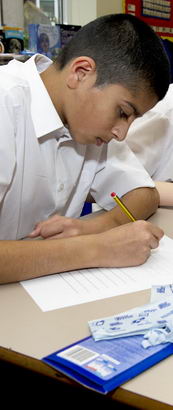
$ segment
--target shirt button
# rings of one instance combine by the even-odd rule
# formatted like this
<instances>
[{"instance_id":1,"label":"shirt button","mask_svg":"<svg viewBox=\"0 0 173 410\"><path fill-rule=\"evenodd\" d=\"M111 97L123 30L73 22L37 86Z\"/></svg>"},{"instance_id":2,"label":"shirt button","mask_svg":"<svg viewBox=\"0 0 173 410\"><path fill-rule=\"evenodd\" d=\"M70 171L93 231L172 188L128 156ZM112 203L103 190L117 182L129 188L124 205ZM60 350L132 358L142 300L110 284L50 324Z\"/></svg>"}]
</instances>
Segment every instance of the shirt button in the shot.
<instances>
[{"instance_id":1,"label":"shirt button","mask_svg":"<svg viewBox=\"0 0 173 410\"><path fill-rule=\"evenodd\" d=\"M64 187L64 184L62 182L58 187L57 189L59 193L60 192L63 191Z\"/></svg>"}]
</instances>

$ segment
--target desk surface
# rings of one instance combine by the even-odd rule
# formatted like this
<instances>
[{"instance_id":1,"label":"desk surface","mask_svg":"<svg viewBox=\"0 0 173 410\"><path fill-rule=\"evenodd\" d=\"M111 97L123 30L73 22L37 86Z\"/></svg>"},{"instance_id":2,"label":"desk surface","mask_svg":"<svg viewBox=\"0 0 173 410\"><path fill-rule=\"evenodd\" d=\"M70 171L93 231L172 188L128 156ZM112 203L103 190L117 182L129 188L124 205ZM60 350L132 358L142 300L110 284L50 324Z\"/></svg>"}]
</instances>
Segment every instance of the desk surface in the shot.
<instances>
[{"instance_id":1,"label":"desk surface","mask_svg":"<svg viewBox=\"0 0 173 410\"><path fill-rule=\"evenodd\" d=\"M1 359L27 367L52 377L57 377L57 372L46 365L39 360L44 356L54 351L89 335L87 322L92 319L98 317L111 315L148 302L149 295L149 291L143 291L127 295L119 296L71 307L47 312L42 312L20 284L16 284L0 285L0 321L1 325L0 338L0 359ZM168 407L173 405L173 386L172 379L173 357L169 357L163 361L126 383L120 388L110 394L111 398L115 400L119 399L125 402L129 400L135 403L137 408L158 408L158 404L155 400L160 402L159 409ZM168 236L173 237L173 210L161 208L151 218L152 222L162 227ZM140 400L147 402L145 407L140 407ZM62 376L62 380L72 384L69 380ZM162 382L166 379L166 383Z\"/></svg>"}]
</instances>

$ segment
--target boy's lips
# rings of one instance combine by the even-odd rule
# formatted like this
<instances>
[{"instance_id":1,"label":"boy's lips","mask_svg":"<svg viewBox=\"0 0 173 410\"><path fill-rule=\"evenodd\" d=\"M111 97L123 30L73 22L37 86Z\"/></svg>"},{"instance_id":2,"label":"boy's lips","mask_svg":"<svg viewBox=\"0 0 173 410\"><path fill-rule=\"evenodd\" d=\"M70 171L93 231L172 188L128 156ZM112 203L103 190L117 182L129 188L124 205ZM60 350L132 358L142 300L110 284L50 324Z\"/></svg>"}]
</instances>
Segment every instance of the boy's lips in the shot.
<instances>
[{"instance_id":1,"label":"boy's lips","mask_svg":"<svg viewBox=\"0 0 173 410\"><path fill-rule=\"evenodd\" d=\"M103 143L107 143L107 142L103 140L99 137L96 137L96 144L97 146L101 146Z\"/></svg>"}]
</instances>

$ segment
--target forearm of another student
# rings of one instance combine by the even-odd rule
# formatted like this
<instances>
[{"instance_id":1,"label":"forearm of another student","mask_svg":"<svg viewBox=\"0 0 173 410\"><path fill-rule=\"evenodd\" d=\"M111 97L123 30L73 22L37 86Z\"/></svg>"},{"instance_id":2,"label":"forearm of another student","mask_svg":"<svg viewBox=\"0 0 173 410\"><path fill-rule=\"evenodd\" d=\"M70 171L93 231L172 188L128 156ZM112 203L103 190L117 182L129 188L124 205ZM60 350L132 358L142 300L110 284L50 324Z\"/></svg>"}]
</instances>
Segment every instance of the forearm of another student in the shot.
<instances>
[{"instance_id":1,"label":"forearm of another student","mask_svg":"<svg viewBox=\"0 0 173 410\"><path fill-rule=\"evenodd\" d=\"M157 190L158 190L160 198L160 206L173 206L173 183L169 182L163 182L157 181L159 182L155 182Z\"/></svg>"},{"instance_id":2,"label":"forearm of another student","mask_svg":"<svg viewBox=\"0 0 173 410\"><path fill-rule=\"evenodd\" d=\"M135 266L144 263L149 256L152 249L157 247L163 234L161 229L145 221L139 221L127 224L99 234L77 236L70 238L65 238L52 241L47 240L29 241L0 241L0 284L19 281L61 272L91 267L112 267Z\"/></svg>"},{"instance_id":3,"label":"forearm of another student","mask_svg":"<svg viewBox=\"0 0 173 410\"><path fill-rule=\"evenodd\" d=\"M157 210L159 203L159 196L157 190L154 188L140 188L130 191L121 198L123 202L138 221L142 219L146 220ZM115 206L112 210L87 220L82 220L83 228L86 233L102 232L117 226L125 224L129 222L129 219L125 213L121 209L119 206Z\"/></svg>"},{"instance_id":4,"label":"forearm of another student","mask_svg":"<svg viewBox=\"0 0 173 410\"><path fill-rule=\"evenodd\" d=\"M123 202L130 211L137 221L138 220L145 220L149 218L153 213L155 213L159 205L159 196L158 192L156 188L152 188L142 187L144 188L139 188L131 191L122 197ZM117 207L113 209L114 214L117 225L121 225L125 223L129 222L129 218L127 216L121 209L118 205Z\"/></svg>"}]
</instances>

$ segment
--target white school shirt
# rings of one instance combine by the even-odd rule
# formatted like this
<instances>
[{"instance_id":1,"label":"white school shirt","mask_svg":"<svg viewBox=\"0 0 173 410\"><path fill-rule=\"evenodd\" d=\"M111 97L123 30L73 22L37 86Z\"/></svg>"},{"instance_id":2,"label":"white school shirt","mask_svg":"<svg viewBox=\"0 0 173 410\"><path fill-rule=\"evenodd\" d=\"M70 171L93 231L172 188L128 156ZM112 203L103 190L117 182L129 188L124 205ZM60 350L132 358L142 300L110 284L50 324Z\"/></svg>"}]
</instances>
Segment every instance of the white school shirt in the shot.
<instances>
[{"instance_id":1,"label":"white school shirt","mask_svg":"<svg viewBox=\"0 0 173 410\"><path fill-rule=\"evenodd\" d=\"M166 181L167 179L173 180L173 84L170 84L168 91L164 98L142 117L134 121L129 130L126 140L129 146L154 180Z\"/></svg>"},{"instance_id":2,"label":"white school shirt","mask_svg":"<svg viewBox=\"0 0 173 410\"><path fill-rule=\"evenodd\" d=\"M111 152L109 161L106 160L107 154L107 145L99 147L92 145L83 145L76 143L62 123L57 113L39 74L43 71L52 63L47 57L40 55L35 55L24 63L14 60L7 65L0 67L0 209L0 239L19 239L27 236L38 222L46 219L54 213L72 217L79 217L85 200L89 191L100 206L106 209L111 209L115 205L109 193L116 190L120 196L133 189L143 186L153 187L153 183L146 172L126 146L116 143L110 145Z\"/></svg>"}]
</instances>

